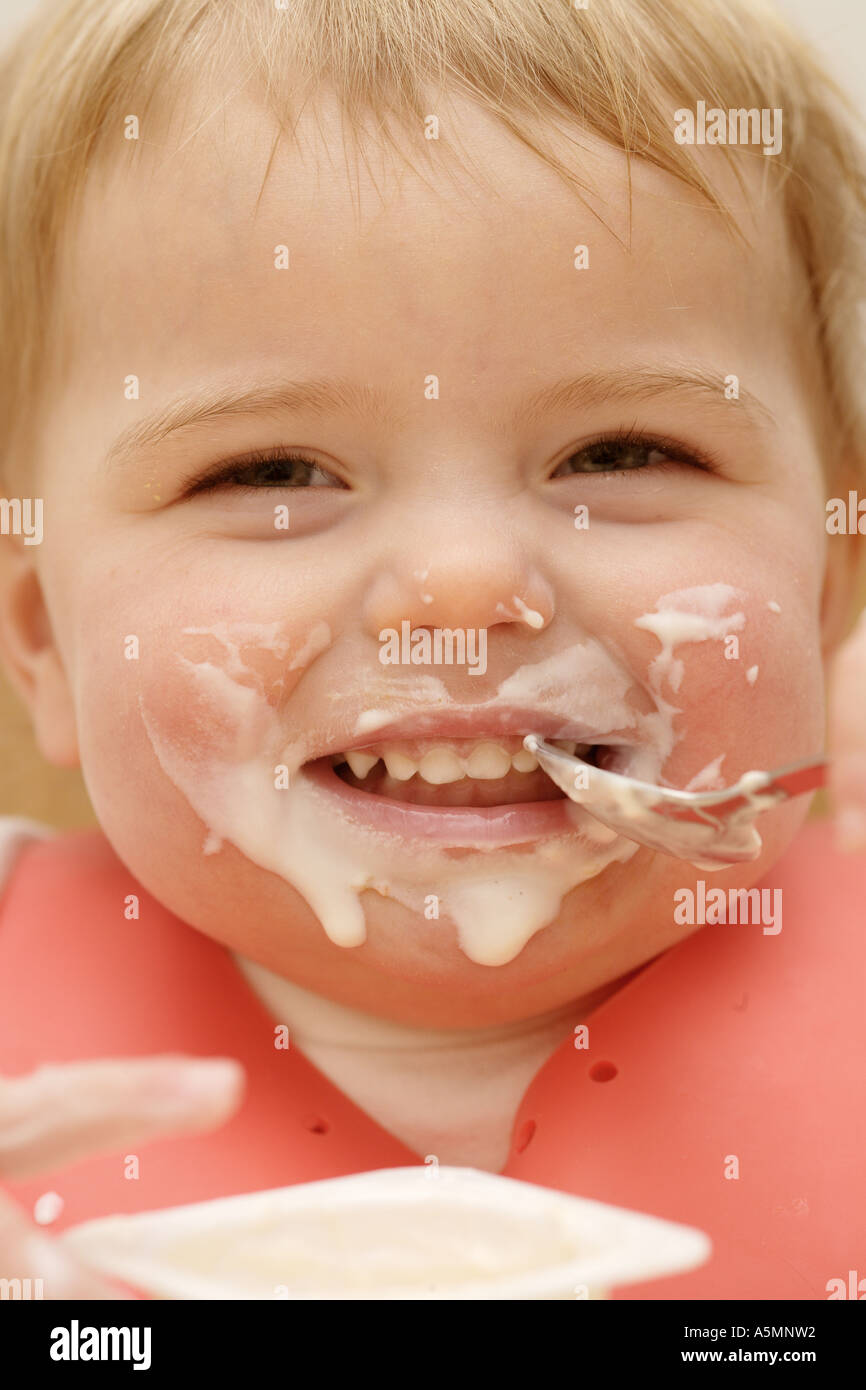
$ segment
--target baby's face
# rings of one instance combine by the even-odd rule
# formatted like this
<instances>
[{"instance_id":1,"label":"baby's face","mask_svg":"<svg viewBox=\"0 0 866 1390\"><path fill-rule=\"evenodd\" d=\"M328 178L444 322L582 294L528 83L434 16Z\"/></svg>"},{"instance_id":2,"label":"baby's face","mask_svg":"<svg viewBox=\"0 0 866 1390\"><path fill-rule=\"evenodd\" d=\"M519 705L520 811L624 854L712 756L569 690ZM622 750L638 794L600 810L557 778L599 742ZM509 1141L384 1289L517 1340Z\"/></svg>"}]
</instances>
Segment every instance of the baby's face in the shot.
<instances>
[{"instance_id":1,"label":"baby's face","mask_svg":"<svg viewBox=\"0 0 866 1390\"><path fill-rule=\"evenodd\" d=\"M335 109L324 101L300 122L301 149L280 147L258 202L270 150L271 124L250 106L186 131L166 152L91 188L64 272L75 335L70 374L47 419L38 462L47 536L37 559L94 807L107 834L135 877L191 925L311 989L407 1021L462 1026L526 1017L593 990L658 953L690 929L674 924L674 892L707 873L612 836L514 758L529 731L605 748L612 765L681 785L727 785L749 768L777 766L819 750L823 734L821 611L825 545L815 369L809 330L793 308L804 296L772 198L739 245L685 187L650 166L633 164L633 231L627 246L625 158L590 136L568 154L593 189L590 209L502 128L464 102L439 103L440 141L417 139L411 169L367 146L367 166L346 157ZM748 886L777 858L806 812L801 802L764 817L762 858L714 876L714 885ZM215 414L197 405L250 392L263 400ZM446 151L456 141L487 182L463 172ZM386 637L428 629L430 650L408 644ZM183 399L163 429L144 439L150 420Z\"/></svg>"}]
</instances>

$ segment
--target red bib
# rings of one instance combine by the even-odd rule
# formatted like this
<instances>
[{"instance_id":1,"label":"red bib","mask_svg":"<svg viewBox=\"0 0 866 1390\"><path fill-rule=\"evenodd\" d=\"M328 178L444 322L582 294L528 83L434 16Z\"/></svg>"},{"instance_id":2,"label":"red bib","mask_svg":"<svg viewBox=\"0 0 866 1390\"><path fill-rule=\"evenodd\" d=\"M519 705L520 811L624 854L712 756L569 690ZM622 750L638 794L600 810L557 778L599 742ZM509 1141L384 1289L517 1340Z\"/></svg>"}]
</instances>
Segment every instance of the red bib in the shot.
<instances>
[{"instance_id":1,"label":"red bib","mask_svg":"<svg viewBox=\"0 0 866 1390\"><path fill-rule=\"evenodd\" d=\"M865 860L835 854L827 824L809 824L761 886L783 889L783 927L776 936L756 925L707 925L651 963L590 1016L588 1049L568 1038L539 1071L518 1109L505 1175L701 1227L715 1243L711 1261L692 1273L629 1287L615 1298L826 1299L828 1280L866 1274L866 925L861 907ZM172 1053L236 1056L247 1070L247 1095L235 1118L213 1133L142 1145L139 1180L125 1180L122 1160L116 1154L6 1187L28 1208L50 1187L65 1201L54 1231L96 1216L163 1207L367 1170L424 1162L355 1105L295 1049L275 1049L274 1020L246 982L226 948L177 919L134 883L101 834L87 832L31 845L20 856L0 907L0 1073L17 1076L47 1062ZM131 891L140 895L140 920L124 918L124 901Z\"/></svg>"}]
</instances>

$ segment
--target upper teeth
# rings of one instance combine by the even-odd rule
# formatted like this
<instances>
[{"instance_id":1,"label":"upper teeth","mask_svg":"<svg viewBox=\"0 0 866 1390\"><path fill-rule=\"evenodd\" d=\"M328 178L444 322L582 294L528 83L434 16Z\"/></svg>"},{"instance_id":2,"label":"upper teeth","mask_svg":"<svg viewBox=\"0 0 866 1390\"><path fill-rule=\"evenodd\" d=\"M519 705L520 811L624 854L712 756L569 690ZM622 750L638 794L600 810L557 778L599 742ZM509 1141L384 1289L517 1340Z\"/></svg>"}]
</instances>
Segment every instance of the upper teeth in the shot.
<instances>
[{"instance_id":1,"label":"upper teeth","mask_svg":"<svg viewBox=\"0 0 866 1390\"><path fill-rule=\"evenodd\" d=\"M512 753L496 741L484 741L477 744L467 753L458 752L453 746L432 746L416 758L397 748L383 746L381 754L358 750L352 750L336 755L332 760L335 766L345 761L358 779L364 779L381 758L389 775L399 781L405 781L417 774L423 780L436 786L465 778L491 780L505 777L511 769L524 773L534 771L538 766L536 756L521 747ZM556 745L572 755L583 756L591 745L576 743L572 741L554 740Z\"/></svg>"},{"instance_id":2,"label":"upper teeth","mask_svg":"<svg viewBox=\"0 0 866 1390\"><path fill-rule=\"evenodd\" d=\"M346 760L349 764L353 773L360 778L364 778L378 760L375 755L362 752L351 752L346 755Z\"/></svg>"}]
</instances>

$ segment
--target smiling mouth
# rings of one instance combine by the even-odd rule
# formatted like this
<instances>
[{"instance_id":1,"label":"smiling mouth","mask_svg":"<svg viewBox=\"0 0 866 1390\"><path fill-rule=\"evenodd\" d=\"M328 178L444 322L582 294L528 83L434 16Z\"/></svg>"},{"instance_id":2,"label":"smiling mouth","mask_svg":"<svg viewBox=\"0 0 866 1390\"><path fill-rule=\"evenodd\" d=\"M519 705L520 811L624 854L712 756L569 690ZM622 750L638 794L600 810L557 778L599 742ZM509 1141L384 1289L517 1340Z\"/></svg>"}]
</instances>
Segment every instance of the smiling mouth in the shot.
<instances>
[{"instance_id":1,"label":"smiling mouth","mask_svg":"<svg viewBox=\"0 0 866 1390\"><path fill-rule=\"evenodd\" d=\"M500 736L496 738L405 740L383 742L353 749L318 760L326 766L330 765L338 780L355 791L409 805L460 808L492 808L564 800L564 794L540 768L535 757L524 748L521 736ZM591 762L595 751L594 745L566 740L552 740L569 753Z\"/></svg>"}]
</instances>

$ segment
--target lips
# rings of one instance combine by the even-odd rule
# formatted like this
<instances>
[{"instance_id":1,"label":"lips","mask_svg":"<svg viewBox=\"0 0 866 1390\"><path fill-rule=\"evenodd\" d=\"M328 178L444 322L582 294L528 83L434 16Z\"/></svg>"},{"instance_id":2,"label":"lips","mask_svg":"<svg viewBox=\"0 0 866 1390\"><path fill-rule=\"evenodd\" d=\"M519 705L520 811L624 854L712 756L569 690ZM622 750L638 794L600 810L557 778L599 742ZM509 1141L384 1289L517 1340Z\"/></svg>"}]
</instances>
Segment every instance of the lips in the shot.
<instances>
[{"instance_id":1,"label":"lips","mask_svg":"<svg viewBox=\"0 0 866 1390\"><path fill-rule=\"evenodd\" d=\"M527 842L546 835L576 832L587 815L571 803L526 753L521 743L526 732L536 732L591 761L600 734L584 725L525 710L507 709L483 712L477 708L415 715L382 723L373 734L363 731L347 738L340 748L329 748L305 764L303 774L321 791L335 797L343 813L374 828L409 838L421 838L475 846Z\"/></svg>"},{"instance_id":2,"label":"lips","mask_svg":"<svg viewBox=\"0 0 866 1390\"><path fill-rule=\"evenodd\" d=\"M319 760L304 767L303 774L320 792L333 798L342 813L357 824L407 840L436 841L450 845L476 848L529 842L546 835L561 834L575 829L575 818L585 814L562 795L534 802L480 806L421 805L354 788L339 778L328 760Z\"/></svg>"}]
</instances>

